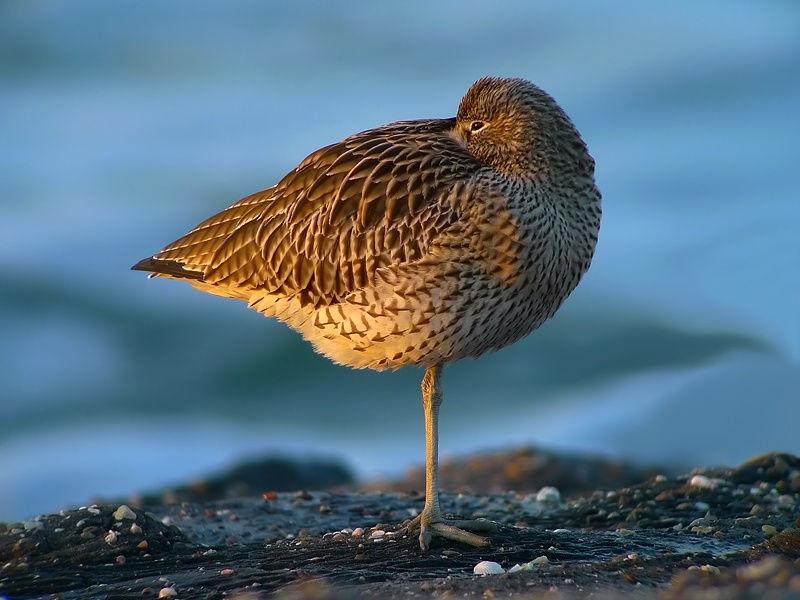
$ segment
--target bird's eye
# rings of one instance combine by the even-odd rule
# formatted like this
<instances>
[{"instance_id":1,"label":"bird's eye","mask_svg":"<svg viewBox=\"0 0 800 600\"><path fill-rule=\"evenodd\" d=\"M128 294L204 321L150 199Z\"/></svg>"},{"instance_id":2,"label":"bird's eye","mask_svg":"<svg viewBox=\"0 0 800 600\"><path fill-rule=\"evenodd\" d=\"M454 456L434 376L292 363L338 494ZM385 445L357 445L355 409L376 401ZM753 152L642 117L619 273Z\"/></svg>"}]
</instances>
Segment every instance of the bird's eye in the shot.
<instances>
[{"instance_id":1,"label":"bird's eye","mask_svg":"<svg viewBox=\"0 0 800 600\"><path fill-rule=\"evenodd\" d=\"M485 127L485 123L482 121L474 121L470 123L470 131L473 133L477 132L481 130Z\"/></svg>"}]
</instances>

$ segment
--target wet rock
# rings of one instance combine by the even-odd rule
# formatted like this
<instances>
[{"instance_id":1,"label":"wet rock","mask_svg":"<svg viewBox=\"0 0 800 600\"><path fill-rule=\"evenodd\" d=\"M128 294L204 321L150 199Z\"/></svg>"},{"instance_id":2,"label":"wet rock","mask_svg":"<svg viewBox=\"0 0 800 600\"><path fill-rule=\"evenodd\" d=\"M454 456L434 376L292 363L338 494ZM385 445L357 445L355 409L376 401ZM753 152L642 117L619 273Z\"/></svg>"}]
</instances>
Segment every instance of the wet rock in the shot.
<instances>
[{"instance_id":1,"label":"wet rock","mask_svg":"<svg viewBox=\"0 0 800 600\"><path fill-rule=\"evenodd\" d=\"M537 502L536 493L507 492L483 495L442 493L442 511L455 518L487 518L499 524L489 548L474 548L434 538L430 552L421 556L417 537L398 526L423 508L421 494L330 492L277 493L266 501L260 492L252 497L214 502L153 505L135 511L137 520L117 519L118 503L40 517L41 526L26 530L23 524L0 525L0 597L77 599L156 597L165 589L174 589L180 599L289 597L298 590L328 594L325 599L436 597L537 597L568 587L570 595L623 597L631 591L659 593L665 598L702 597L734 598L743 593L757 598L765 590L789 591L800 585L800 504L789 490L795 468L791 458L784 455L779 463L771 459L744 468L699 470L685 476L652 477L638 483L555 502ZM476 565L484 561L515 567L491 577L472 577ZM717 485L691 485L692 479L701 475ZM310 581L317 582L317 588L303 586Z\"/></svg>"}]
</instances>

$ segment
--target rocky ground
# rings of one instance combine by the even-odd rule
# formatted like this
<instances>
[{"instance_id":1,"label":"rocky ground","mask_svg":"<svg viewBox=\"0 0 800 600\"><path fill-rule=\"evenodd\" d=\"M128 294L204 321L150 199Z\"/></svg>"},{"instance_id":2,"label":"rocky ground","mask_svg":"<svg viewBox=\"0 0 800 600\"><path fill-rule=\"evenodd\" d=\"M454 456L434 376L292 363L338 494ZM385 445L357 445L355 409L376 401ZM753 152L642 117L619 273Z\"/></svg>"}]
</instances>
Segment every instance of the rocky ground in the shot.
<instances>
[{"instance_id":1,"label":"rocky ground","mask_svg":"<svg viewBox=\"0 0 800 600\"><path fill-rule=\"evenodd\" d=\"M283 599L416 598L578 598L582 597L739 598L800 598L800 459L783 453L759 457L734 469L704 469L684 475L656 474L637 484L590 492L553 477L578 495L566 499L554 489L483 494L443 494L445 512L466 517L484 517L502 524L486 550L437 541L427 555L421 555L416 540L395 532L396 524L419 512L424 501L420 494L342 491L281 493L272 491L250 498L168 504L142 499L143 505L101 504L44 516L24 523L0 525L0 598L23 599L229 598L247 600L275 597ZM497 574L475 575L475 568Z\"/></svg>"}]
</instances>

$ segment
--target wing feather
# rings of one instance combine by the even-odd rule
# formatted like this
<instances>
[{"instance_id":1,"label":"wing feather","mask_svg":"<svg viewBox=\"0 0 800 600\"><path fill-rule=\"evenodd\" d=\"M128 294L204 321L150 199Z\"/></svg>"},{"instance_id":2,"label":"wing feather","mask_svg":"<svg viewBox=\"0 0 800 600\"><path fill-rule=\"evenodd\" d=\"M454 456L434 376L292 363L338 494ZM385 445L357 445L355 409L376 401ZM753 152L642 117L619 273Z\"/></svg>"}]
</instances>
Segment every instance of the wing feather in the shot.
<instances>
[{"instance_id":1,"label":"wing feather","mask_svg":"<svg viewBox=\"0 0 800 600\"><path fill-rule=\"evenodd\" d=\"M369 284L377 270L388 265L419 260L437 235L458 219L457 207L447 200L450 190L468 180L479 164L450 135L455 119L401 122L361 133L312 153L274 187L247 197L207 220L148 260L148 267L161 261L169 265L174 277L176 263L194 274L204 283L246 292L256 290L298 297L317 306L333 304Z\"/></svg>"}]
</instances>

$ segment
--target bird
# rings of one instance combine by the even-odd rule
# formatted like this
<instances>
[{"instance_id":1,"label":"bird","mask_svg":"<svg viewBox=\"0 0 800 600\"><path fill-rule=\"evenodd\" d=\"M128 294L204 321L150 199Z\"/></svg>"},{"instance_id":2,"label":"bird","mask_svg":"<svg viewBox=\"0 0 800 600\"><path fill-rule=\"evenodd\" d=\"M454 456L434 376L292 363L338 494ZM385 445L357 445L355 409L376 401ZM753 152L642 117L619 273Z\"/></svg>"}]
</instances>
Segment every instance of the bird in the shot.
<instances>
[{"instance_id":1,"label":"bird","mask_svg":"<svg viewBox=\"0 0 800 600\"><path fill-rule=\"evenodd\" d=\"M552 317L589 269L598 238L601 218L601 195L594 180L595 164L579 132L555 99L531 82L520 78L484 77L473 83L461 100L455 117L400 121L357 133L313 152L272 187L245 197L204 221L183 236L131 267L157 277L181 280L202 291L247 302L249 307L296 330L320 353L341 366L382 371L414 366L424 370L421 386L426 438L424 509L402 529L418 537L423 553L436 537L480 547L490 545L491 521L447 519L439 504L438 427L444 366L463 358L474 358L514 343Z\"/></svg>"}]
</instances>

